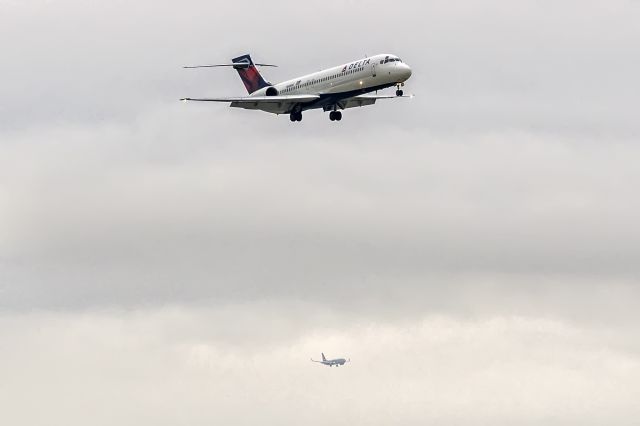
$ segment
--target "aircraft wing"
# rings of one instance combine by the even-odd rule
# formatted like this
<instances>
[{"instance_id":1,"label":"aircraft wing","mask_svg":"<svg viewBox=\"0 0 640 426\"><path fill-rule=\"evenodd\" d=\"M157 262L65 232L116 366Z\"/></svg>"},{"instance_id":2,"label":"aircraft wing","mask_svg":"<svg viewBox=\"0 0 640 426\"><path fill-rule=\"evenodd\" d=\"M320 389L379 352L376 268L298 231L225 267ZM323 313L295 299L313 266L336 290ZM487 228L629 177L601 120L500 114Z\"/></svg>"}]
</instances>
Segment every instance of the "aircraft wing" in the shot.
<instances>
[{"instance_id":1,"label":"aircraft wing","mask_svg":"<svg viewBox=\"0 0 640 426\"><path fill-rule=\"evenodd\" d=\"M294 109L296 104L313 102L317 100L321 97L317 95L279 95L275 96L258 96L236 97L202 98L184 98L180 101L217 102L230 103L230 107L259 110L276 113L287 113Z\"/></svg>"},{"instance_id":2,"label":"aircraft wing","mask_svg":"<svg viewBox=\"0 0 640 426\"><path fill-rule=\"evenodd\" d=\"M375 95L368 94L364 95L361 95L345 99L339 102L340 107L343 109L366 106L375 104L376 101L382 99L407 98L412 98L412 95L399 96L393 95Z\"/></svg>"},{"instance_id":3,"label":"aircraft wing","mask_svg":"<svg viewBox=\"0 0 640 426\"><path fill-rule=\"evenodd\" d=\"M200 98L182 98L181 101L191 101L214 102L225 102L248 103L273 103L288 102L303 103L315 101L320 98L318 95L280 95L276 96L259 96L237 97Z\"/></svg>"}]
</instances>

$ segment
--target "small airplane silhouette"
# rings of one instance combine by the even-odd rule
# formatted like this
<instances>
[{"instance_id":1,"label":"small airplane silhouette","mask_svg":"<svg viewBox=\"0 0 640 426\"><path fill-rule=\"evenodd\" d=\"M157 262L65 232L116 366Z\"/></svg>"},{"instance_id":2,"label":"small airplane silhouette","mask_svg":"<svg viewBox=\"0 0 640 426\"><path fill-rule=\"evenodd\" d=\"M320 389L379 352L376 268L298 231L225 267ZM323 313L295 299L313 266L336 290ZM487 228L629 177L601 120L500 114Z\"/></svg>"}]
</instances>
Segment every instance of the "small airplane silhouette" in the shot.
<instances>
[{"instance_id":1,"label":"small airplane silhouette","mask_svg":"<svg viewBox=\"0 0 640 426\"><path fill-rule=\"evenodd\" d=\"M326 359L326 358L323 352L322 355L322 361L314 360L311 357L311 361L321 363L324 365L330 366L330 367L334 366L334 365L338 367L345 364L345 363L350 362L350 359L339 358L333 359Z\"/></svg>"}]
</instances>

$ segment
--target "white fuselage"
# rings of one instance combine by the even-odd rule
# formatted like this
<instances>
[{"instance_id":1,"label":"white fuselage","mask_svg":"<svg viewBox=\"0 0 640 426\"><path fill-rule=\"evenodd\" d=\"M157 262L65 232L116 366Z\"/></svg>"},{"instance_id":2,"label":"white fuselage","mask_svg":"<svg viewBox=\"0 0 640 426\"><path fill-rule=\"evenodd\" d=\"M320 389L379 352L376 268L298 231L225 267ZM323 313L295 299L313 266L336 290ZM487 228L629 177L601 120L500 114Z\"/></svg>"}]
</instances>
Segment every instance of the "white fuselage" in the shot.
<instances>
[{"instance_id":1,"label":"white fuselage","mask_svg":"<svg viewBox=\"0 0 640 426\"><path fill-rule=\"evenodd\" d=\"M277 90L278 95L301 95L310 94L337 98L354 96L397 85L402 84L411 76L411 68L394 55L380 54L296 78L271 86ZM251 96L265 96L268 88L263 88L251 94Z\"/></svg>"},{"instance_id":2,"label":"white fuselage","mask_svg":"<svg viewBox=\"0 0 640 426\"><path fill-rule=\"evenodd\" d=\"M340 359L324 360L323 359L322 364L326 365L331 367L335 365L338 366L343 365L347 362L345 359L339 358Z\"/></svg>"}]
</instances>

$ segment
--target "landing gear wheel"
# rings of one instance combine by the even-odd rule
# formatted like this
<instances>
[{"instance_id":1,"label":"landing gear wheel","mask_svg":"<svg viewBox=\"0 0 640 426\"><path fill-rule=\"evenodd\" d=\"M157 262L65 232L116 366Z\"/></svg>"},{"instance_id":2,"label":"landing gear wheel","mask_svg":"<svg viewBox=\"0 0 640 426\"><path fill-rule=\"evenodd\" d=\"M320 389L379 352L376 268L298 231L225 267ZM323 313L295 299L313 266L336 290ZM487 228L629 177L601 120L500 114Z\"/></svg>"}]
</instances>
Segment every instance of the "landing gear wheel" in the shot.
<instances>
[{"instance_id":1,"label":"landing gear wheel","mask_svg":"<svg viewBox=\"0 0 640 426\"><path fill-rule=\"evenodd\" d=\"M336 119L335 113L336 113L335 111L331 111L329 115L330 122L331 121L335 121Z\"/></svg>"},{"instance_id":2,"label":"landing gear wheel","mask_svg":"<svg viewBox=\"0 0 640 426\"><path fill-rule=\"evenodd\" d=\"M298 122L302 121L302 113L300 112L292 112L290 115L290 120L293 122L297 121Z\"/></svg>"},{"instance_id":3,"label":"landing gear wheel","mask_svg":"<svg viewBox=\"0 0 640 426\"><path fill-rule=\"evenodd\" d=\"M341 111L335 111L335 120L337 121L341 121L342 117L342 115Z\"/></svg>"},{"instance_id":4,"label":"landing gear wheel","mask_svg":"<svg viewBox=\"0 0 640 426\"><path fill-rule=\"evenodd\" d=\"M396 96L400 97L403 96L403 90L398 89L396 92Z\"/></svg>"}]
</instances>

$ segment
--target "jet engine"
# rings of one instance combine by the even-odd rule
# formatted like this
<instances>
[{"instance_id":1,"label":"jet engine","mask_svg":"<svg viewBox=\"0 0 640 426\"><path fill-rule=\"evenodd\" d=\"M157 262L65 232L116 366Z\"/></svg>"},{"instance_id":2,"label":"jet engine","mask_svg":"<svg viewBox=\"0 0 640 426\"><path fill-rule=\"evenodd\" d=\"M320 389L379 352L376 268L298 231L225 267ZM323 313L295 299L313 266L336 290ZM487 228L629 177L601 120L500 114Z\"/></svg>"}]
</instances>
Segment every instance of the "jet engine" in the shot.
<instances>
[{"instance_id":1,"label":"jet engine","mask_svg":"<svg viewBox=\"0 0 640 426\"><path fill-rule=\"evenodd\" d=\"M275 87L271 86L266 89L265 94L267 96L276 96L278 95L278 91Z\"/></svg>"}]
</instances>

